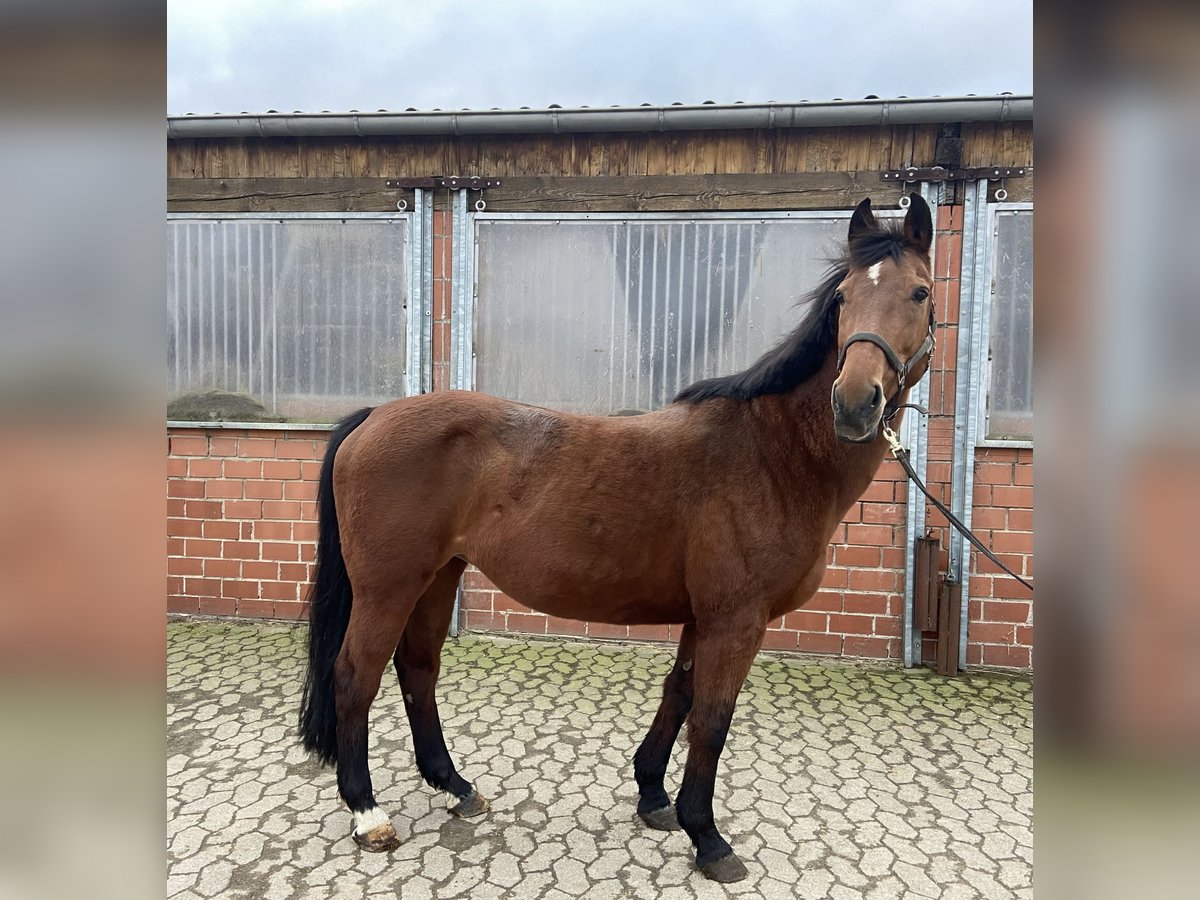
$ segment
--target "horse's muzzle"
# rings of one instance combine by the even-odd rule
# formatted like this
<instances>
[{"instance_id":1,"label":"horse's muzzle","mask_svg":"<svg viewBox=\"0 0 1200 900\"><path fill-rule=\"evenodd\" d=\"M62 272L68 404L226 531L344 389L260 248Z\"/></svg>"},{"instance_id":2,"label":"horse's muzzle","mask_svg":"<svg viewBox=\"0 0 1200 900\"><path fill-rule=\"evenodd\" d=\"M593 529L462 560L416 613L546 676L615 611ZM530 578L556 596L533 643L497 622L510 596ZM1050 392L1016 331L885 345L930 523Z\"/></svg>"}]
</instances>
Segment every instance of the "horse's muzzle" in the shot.
<instances>
[{"instance_id":1,"label":"horse's muzzle","mask_svg":"<svg viewBox=\"0 0 1200 900\"><path fill-rule=\"evenodd\" d=\"M876 438L880 421L884 408L884 399L881 385L875 384L865 397L856 402L849 400L836 384L832 393L832 403L835 432L840 441L852 443L869 443Z\"/></svg>"}]
</instances>

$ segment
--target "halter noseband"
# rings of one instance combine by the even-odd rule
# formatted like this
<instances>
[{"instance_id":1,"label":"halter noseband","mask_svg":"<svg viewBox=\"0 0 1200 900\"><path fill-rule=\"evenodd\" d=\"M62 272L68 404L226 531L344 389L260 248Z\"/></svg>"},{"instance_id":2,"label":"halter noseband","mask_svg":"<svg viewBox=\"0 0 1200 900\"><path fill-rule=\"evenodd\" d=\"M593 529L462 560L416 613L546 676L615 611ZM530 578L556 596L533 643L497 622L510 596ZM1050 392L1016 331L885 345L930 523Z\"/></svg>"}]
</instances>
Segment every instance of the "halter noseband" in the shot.
<instances>
[{"instance_id":1,"label":"halter noseband","mask_svg":"<svg viewBox=\"0 0 1200 900\"><path fill-rule=\"evenodd\" d=\"M930 357L936 345L934 331L936 322L931 305L929 328L926 338L918 349L906 362L902 363L898 355L884 337L872 332L856 332L849 337L839 350L837 361L837 373L841 373L848 348L853 344L859 342L868 342L878 346L897 375L898 387L896 394L887 404L882 421L887 421L898 409L901 396L904 392L908 375L923 358Z\"/></svg>"}]
</instances>

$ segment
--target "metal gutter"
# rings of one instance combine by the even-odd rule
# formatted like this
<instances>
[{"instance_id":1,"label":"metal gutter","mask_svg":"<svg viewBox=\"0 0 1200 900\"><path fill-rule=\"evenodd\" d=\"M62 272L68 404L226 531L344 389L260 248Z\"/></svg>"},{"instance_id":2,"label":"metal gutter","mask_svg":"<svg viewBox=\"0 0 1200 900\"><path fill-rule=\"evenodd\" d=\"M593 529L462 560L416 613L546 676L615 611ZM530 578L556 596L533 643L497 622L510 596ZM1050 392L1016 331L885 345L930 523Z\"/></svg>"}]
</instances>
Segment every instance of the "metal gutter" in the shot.
<instances>
[{"instance_id":1,"label":"metal gutter","mask_svg":"<svg viewBox=\"0 0 1200 900\"><path fill-rule=\"evenodd\" d=\"M936 124L948 122L981 122L1028 121L1033 119L1033 96L1001 96L843 100L818 102L679 105L600 108L376 112L179 115L167 117L168 138L229 138L242 137L550 134L598 132L646 132Z\"/></svg>"}]
</instances>

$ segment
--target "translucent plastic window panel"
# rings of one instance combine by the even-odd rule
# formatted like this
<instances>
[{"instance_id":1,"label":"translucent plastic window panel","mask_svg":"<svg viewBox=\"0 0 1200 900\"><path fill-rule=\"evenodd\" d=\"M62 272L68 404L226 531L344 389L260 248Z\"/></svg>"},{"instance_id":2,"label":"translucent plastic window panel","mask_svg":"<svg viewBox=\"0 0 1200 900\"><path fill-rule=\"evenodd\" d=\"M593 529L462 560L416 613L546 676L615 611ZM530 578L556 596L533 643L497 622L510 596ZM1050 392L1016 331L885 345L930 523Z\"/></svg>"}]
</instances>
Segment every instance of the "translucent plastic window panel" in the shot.
<instances>
[{"instance_id":1,"label":"translucent plastic window panel","mask_svg":"<svg viewBox=\"0 0 1200 900\"><path fill-rule=\"evenodd\" d=\"M357 406L379 403L403 395L406 354L407 222L403 219L231 219L219 220L176 219L168 221L168 364L173 409L190 408L179 399L215 390L243 396L265 408L265 417L294 421L331 422Z\"/></svg>"},{"instance_id":2,"label":"translucent plastic window panel","mask_svg":"<svg viewBox=\"0 0 1200 900\"><path fill-rule=\"evenodd\" d=\"M1032 439L1033 409L1032 370L1033 290L1033 210L1004 210L996 212L992 274L992 280L987 427L988 439Z\"/></svg>"},{"instance_id":3,"label":"translucent plastic window panel","mask_svg":"<svg viewBox=\"0 0 1200 900\"><path fill-rule=\"evenodd\" d=\"M845 235L847 216L832 214L823 218L765 219L750 216L667 221L650 216L625 220L478 220L477 225L477 387L484 392L569 411L604 414L655 409L668 403L680 388L696 380L742 370L795 326L806 311L799 303L818 282Z\"/></svg>"}]
</instances>

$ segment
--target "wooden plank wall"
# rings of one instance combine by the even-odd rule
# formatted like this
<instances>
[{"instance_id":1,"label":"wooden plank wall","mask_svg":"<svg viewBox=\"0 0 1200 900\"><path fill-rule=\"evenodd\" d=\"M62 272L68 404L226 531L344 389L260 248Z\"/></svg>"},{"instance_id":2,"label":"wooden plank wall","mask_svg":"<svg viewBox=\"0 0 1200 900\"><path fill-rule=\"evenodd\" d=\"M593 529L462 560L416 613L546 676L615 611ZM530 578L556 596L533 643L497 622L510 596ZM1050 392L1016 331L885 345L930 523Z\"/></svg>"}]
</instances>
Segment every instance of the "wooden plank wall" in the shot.
<instances>
[{"instance_id":1,"label":"wooden plank wall","mask_svg":"<svg viewBox=\"0 0 1200 900\"><path fill-rule=\"evenodd\" d=\"M613 210L822 208L849 206L866 194L893 203L901 187L880 183L877 172L912 165L932 165L939 126L915 126L651 133L465 137L202 139L168 140L168 202L170 211L223 211L378 210L391 208L406 193L384 189L384 178L444 175L474 175L503 179L501 188L487 191L488 207L494 210ZM964 165L1032 165L1032 126L1029 122L963 124ZM1007 184L1011 199L1026 199L1032 179Z\"/></svg>"}]
</instances>

